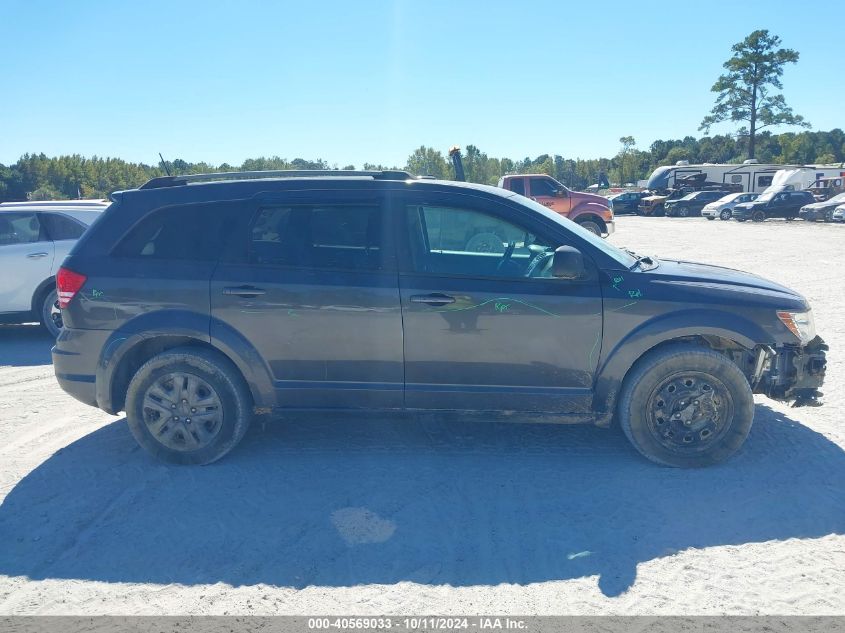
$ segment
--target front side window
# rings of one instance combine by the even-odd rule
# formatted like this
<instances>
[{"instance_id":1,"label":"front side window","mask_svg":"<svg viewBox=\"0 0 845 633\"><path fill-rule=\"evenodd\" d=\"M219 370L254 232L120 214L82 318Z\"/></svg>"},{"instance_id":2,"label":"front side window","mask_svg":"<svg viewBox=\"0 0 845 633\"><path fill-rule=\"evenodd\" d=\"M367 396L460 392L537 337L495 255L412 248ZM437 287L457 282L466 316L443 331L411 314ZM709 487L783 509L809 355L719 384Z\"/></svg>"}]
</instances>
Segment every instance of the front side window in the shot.
<instances>
[{"instance_id":1,"label":"front side window","mask_svg":"<svg viewBox=\"0 0 845 633\"><path fill-rule=\"evenodd\" d=\"M450 274L471 276L516 278L521 277L551 278L551 257L555 248L559 246L523 227L489 213L469 209L422 204L406 206L406 218L413 271L440 274Z\"/></svg>"},{"instance_id":2,"label":"front side window","mask_svg":"<svg viewBox=\"0 0 845 633\"><path fill-rule=\"evenodd\" d=\"M0 245L7 245L31 243L45 240L42 227L35 213L2 213L0 216Z\"/></svg>"},{"instance_id":3,"label":"front side window","mask_svg":"<svg viewBox=\"0 0 845 633\"><path fill-rule=\"evenodd\" d=\"M530 178L530 189L532 197L544 196L546 197L555 196L558 190L556 184L549 179L543 178Z\"/></svg>"},{"instance_id":4,"label":"front side window","mask_svg":"<svg viewBox=\"0 0 845 633\"><path fill-rule=\"evenodd\" d=\"M287 205L260 208L250 230L250 262L259 265L288 266L312 268L334 268L354 270L374 270L382 267L382 240L381 227L382 219L380 208L374 205L292 206Z\"/></svg>"}]
</instances>

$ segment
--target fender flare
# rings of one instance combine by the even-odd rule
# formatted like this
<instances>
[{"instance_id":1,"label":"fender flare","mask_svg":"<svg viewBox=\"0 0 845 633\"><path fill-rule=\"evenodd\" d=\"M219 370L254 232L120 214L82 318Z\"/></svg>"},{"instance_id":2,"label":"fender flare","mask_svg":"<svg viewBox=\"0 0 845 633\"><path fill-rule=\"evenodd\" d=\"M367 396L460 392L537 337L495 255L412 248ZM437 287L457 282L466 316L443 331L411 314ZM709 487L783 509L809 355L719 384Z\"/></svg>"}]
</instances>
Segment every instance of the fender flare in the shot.
<instances>
[{"instance_id":1,"label":"fender flare","mask_svg":"<svg viewBox=\"0 0 845 633\"><path fill-rule=\"evenodd\" d=\"M596 423L600 426L608 426L615 410L616 399L627 373L642 356L660 344L684 337L708 335L729 339L750 351L760 344L770 342L770 336L756 323L738 315L718 310L685 310L656 317L626 335L606 355L602 352L602 357L596 373L593 410L599 412Z\"/></svg>"},{"instance_id":2,"label":"fender flare","mask_svg":"<svg viewBox=\"0 0 845 633\"><path fill-rule=\"evenodd\" d=\"M266 396L273 393L269 372L260 357L250 344L243 339L239 343L241 347L216 345L210 337L210 316L184 310L161 310L137 316L112 333L104 344L95 372L95 396L99 407L110 413L116 413L112 393L118 369L129 354L141 344L159 337L189 339L218 351L231 361L242 374L252 394L256 407L268 406Z\"/></svg>"}]
</instances>

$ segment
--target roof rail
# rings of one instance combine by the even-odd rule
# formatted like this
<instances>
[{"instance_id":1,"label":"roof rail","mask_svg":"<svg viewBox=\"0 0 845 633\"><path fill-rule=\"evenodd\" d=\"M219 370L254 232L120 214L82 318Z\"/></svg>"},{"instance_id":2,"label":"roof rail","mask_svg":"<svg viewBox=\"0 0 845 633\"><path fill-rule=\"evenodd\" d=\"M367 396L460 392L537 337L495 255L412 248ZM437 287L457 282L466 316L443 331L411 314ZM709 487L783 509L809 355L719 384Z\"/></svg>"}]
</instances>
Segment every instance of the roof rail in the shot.
<instances>
[{"instance_id":1,"label":"roof rail","mask_svg":"<svg viewBox=\"0 0 845 633\"><path fill-rule=\"evenodd\" d=\"M390 180L400 180L415 179L413 175L408 172L400 170L338 170L278 170L256 171L224 172L155 177L142 185L138 189L152 189L186 185L191 183L210 182L228 180L273 179L290 178L331 177L369 177L373 179Z\"/></svg>"}]
</instances>

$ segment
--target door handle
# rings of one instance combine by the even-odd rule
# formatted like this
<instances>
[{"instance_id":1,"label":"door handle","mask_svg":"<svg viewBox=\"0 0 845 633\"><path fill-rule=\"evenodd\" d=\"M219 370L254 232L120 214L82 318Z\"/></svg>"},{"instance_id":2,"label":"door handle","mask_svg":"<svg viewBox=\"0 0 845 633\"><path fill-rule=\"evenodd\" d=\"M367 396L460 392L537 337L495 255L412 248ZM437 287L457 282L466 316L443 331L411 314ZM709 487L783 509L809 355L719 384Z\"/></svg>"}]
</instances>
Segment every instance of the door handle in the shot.
<instances>
[{"instance_id":1,"label":"door handle","mask_svg":"<svg viewBox=\"0 0 845 633\"><path fill-rule=\"evenodd\" d=\"M222 291L223 295L237 296L245 298L249 298L267 294L265 289L258 288L251 286L240 286L238 287L224 287Z\"/></svg>"},{"instance_id":2,"label":"door handle","mask_svg":"<svg viewBox=\"0 0 845 633\"><path fill-rule=\"evenodd\" d=\"M47 257L49 253L45 252L37 252L35 253L31 253L27 255L27 258L35 259L40 258Z\"/></svg>"},{"instance_id":3,"label":"door handle","mask_svg":"<svg viewBox=\"0 0 845 633\"><path fill-rule=\"evenodd\" d=\"M410 300L413 303L420 303L437 306L455 303L455 298L451 296L440 293L431 293L433 294L421 295L411 295Z\"/></svg>"}]
</instances>

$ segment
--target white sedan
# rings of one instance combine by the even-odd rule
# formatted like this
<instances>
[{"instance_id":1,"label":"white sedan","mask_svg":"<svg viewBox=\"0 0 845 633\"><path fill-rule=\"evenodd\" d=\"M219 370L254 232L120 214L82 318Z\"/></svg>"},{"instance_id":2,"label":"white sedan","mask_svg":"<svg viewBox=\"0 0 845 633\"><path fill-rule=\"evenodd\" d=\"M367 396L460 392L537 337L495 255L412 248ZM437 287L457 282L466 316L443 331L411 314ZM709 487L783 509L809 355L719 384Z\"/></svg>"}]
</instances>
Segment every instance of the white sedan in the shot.
<instances>
[{"instance_id":1,"label":"white sedan","mask_svg":"<svg viewBox=\"0 0 845 633\"><path fill-rule=\"evenodd\" d=\"M0 204L0 323L19 323L40 321L52 336L57 336L62 324L56 293L55 273L77 240L109 205L105 200L73 201L11 202Z\"/></svg>"},{"instance_id":2,"label":"white sedan","mask_svg":"<svg viewBox=\"0 0 845 633\"><path fill-rule=\"evenodd\" d=\"M759 195L759 193L741 192L739 193L732 193L706 205L701 211L701 215L709 220L713 220L717 217L722 220L729 220L732 216L733 209L737 204L754 201Z\"/></svg>"}]
</instances>

